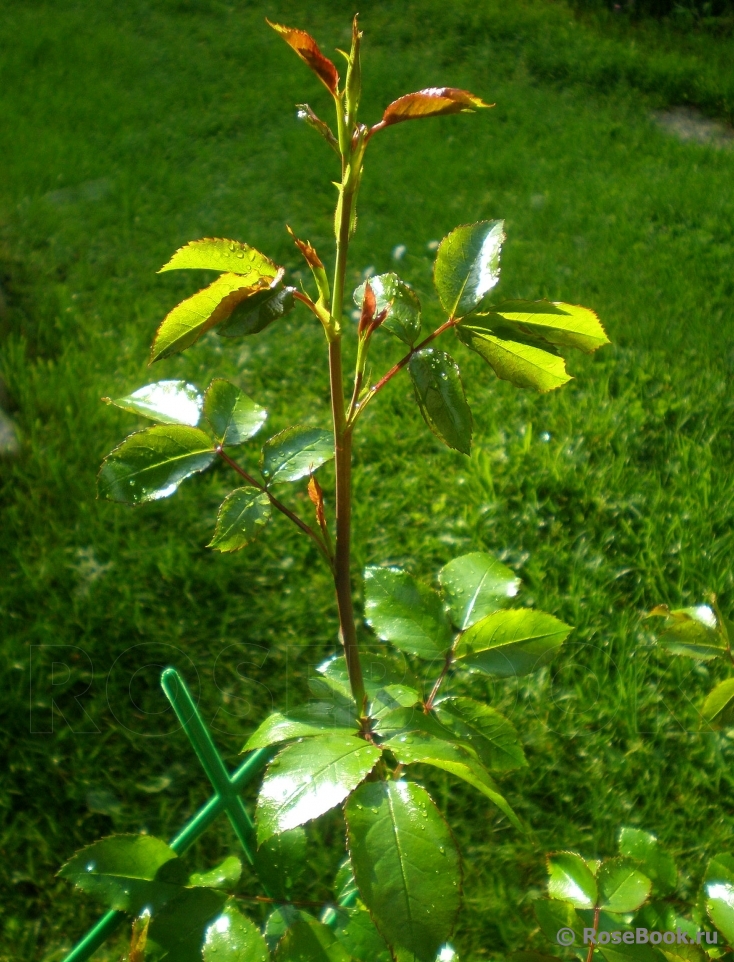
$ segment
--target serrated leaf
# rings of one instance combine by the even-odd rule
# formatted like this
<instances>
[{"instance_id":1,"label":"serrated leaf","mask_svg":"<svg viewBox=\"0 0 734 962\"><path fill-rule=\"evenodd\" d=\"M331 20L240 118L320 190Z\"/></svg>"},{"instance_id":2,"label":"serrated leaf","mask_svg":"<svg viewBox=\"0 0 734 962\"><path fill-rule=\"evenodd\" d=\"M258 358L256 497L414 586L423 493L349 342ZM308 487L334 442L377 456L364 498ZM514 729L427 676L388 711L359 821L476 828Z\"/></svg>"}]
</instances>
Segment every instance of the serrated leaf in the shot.
<instances>
[{"instance_id":1,"label":"serrated leaf","mask_svg":"<svg viewBox=\"0 0 734 962\"><path fill-rule=\"evenodd\" d=\"M661 615L666 619L658 642L671 654L683 655L702 661L725 655L728 647L726 634L712 608L706 605L670 611L664 606L659 606L650 613L651 617Z\"/></svg>"},{"instance_id":2,"label":"serrated leaf","mask_svg":"<svg viewBox=\"0 0 734 962\"><path fill-rule=\"evenodd\" d=\"M439 247L434 267L434 283L441 303L450 318L464 317L476 308L485 296L499 282L501 246L505 239L503 220L480 222L459 227L444 238Z\"/></svg>"},{"instance_id":3,"label":"serrated leaf","mask_svg":"<svg viewBox=\"0 0 734 962\"><path fill-rule=\"evenodd\" d=\"M463 634L456 648L456 658L462 665L501 677L509 677L527 674L550 662L572 629L553 616L530 609L514 609L495 612L475 624Z\"/></svg>"},{"instance_id":4,"label":"serrated leaf","mask_svg":"<svg viewBox=\"0 0 734 962\"><path fill-rule=\"evenodd\" d=\"M362 309L367 284L368 282L375 296L375 313L378 314L385 310L389 312L381 325L381 329L387 330L411 347L421 332L421 308L419 299L413 290L393 272L374 276L354 290L353 297L356 305Z\"/></svg>"},{"instance_id":5,"label":"serrated leaf","mask_svg":"<svg viewBox=\"0 0 734 962\"><path fill-rule=\"evenodd\" d=\"M155 943L160 949L163 955L157 957L173 962L202 962L202 949L209 926L221 913L227 899L226 893L209 888L186 889L174 899L164 905L160 912L154 913L149 929L148 941Z\"/></svg>"},{"instance_id":6,"label":"serrated leaf","mask_svg":"<svg viewBox=\"0 0 734 962\"><path fill-rule=\"evenodd\" d=\"M199 423L203 402L202 398L196 387L182 380L164 380L142 387L129 396L117 399L102 399L123 410L146 417L163 424L181 424L195 427Z\"/></svg>"},{"instance_id":7,"label":"serrated leaf","mask_svg":"<svg viewBox=\"0 0 734 962\"><path fill-rule=\"evenodd\" d=\"M734 885L728 882L716 882L707 882L704 887L706 898L706 910L710 919L729 944L734 943Z\"/></svg>"},{"instance_id":8,"label":"serrated leaf","mask_svg":"<svg viewBox=\"0 0 734 962\"><path fill-rule=\"evenodd\" d=\"M730 678L718 684L706 697L701 712L703 719L711 728L718 729L731 726L734 722L734 678Z\"/></svg>"},{"instance_id":9,"label":"serrated leaf","mask_svg":"<svg viewBox=\"0 0 734 962\"><path fill-rule=\"evenodd\" d=\"M399 763L404 765L417 764L425 764L441 769L463 780L482 793L500 809L517 828L522 828L518 818L502 795L484 767L473 754L462 745L452 743L423 732L416 731L399 734L384 741L382 747L391 751Z\"/></svg>"},{"instance_id":10,"label":"serrated leaf","mask_svg":"<svg viewBox=\"0 0 734 962\"><path fill-rule=\"evenodd\" d=\"M357 733L358 725L354 717L343 711L335 710L333 706L326 703L317 703L291 711L287 715L276 712L270 715L249 738L243 749L244 752L266 747L296 738L314 737L326 734L350 735Z\"/></svg>"},{"instance_id":11,"label":"serrated leaf","mask_svg":"<svg viewBox=\"0 0 734 962\"><path fill-rule=\"evenodd\" d=\"M289 927L275 951L275 962L350 962L349 956L330 927L302 913L300 917Z\"/></svg>"},{"instance_id":12,"label":"serrated leaf","mask_svg":"<svg viewBox=\"0 0 734 962\"><path fill-rule=\"evenodd\" d=\"M651 893L652 881L638 869L630 859L623 857L618 857L603 861L596 877L599 894L599 903L601 908L609 912L620 914L636 911L646 900Z\"/></svg>"},{"instance_id":13,"label":"serrated leaf","mask_svg":"<svg viewBox=\"0 0 734 962\"><path fill-rule=\"evenodd\" d=\"M316 428L297 425L286 429L268 440L263 447L262 458L262 471L265 478L271 483L295 481L307 476L334 457L334 442L332 433Z\"/></svg>"},{"instance_id":14,"label":"serrated leaf","mask_svg":"<svg viewBox=\"0 0 734 962\"><path fill-rule=\"evenodd\" d=\"M263 931L264 937L271 951L273 951L286 932L302 915L307 914L300 911L291 905L286 904L277 907L267 918Z\"/></svg>"},{"instance_id":15,"label":"serrated leaf","mask_svg":"<svg viewBox=\"0 0 734 962\"><path fill-rule=\"evenodd\" d=\"M553 345L540 338L536 338L510 326L498 315L470 315L455 329L459 339L488 362L499 379L508 380L516 386L535 390L544 393L562 386L571 379L566 370L564 360Z\"/></svg>"},{"instance_id":16,"label":"serrated leaf","mask_svg":"<svg viewBox=\"0 0 734 962\"><path fill-rule=\"evenodd\" d=\"M261 428L267 417L267 411L251 399L235 385L224 379L218 378L212 381L207 390L204 401L204 414L220 444L227 445L238 445L253 437Z\"/></svg>"},{"instance_id":17,"label":"serrated leaf","mask_svg":"<svg viewBox=\"0 0 734 962\"><path fill-rule=\"evenodd\" d=\"M339 84L339 74L334 64L322 54L314 38L304 31L273 23L267 20L267 22L285 41L321 80L332 95L336 94Z\"/></svg>"},{"instance_id":18,"label":"serrated leaf","mask_svg":"<svg viewBox=\"0 0 734 962\"><path fill-rule=\"evenodd\" d=\"M267 494L253 487L246 486L235 490L229 494L219 508L214 536L208 546L222 552L230 552L239 550L258 536L262 528L271 519L271 505Z\"/></svg>"},{"instance_id":19,"label":"serrated leaf","mask_svg":"<svg viewBox=\"0 0 734 962\"><path fill-rule=\"evenodd\" d=\"M487 769L497 771L507 771L527 766L527 762L515 728L508 719L489 706L466 697L450 697L440 701L434 706L436 715L439 721L463 741L469 743Z\"/></svg>"},{"instance_id":20,"label":"serrated leaf","mask_svg":"<svg viewBox=\"0 0 734 962\"><path fill-rule=\"evenodd\" d=\"M419 683L398 652L386 651L377 651L362 647L360 655L365 690L371 702L389 687L399 686L405 689L404 693L416 687ZM320 696L336 696L345 705L353 706L350 681L344 655L337 655L329 658L317 667L318 675L309 679L309 685L314 693Z\"/></svg>"},{"instance_id":21,"label":"serrated leaf","mask_svg":"<svg viewBox=\"0 0 734 962\"><path fill-rule=\"evenodd\" d=\"M294 886L302 876L306 866L306 834L301 826L271 837L258 848L255 854L255 867L258 877L272 897L286 901L292 899Z\"/></svg>"},{"instance_id":22,"label":"serrated leaf","mask_svg":"<svg viewBox=\"0 0 734 962\"><path fill-rule=\"evenodd\" d=\"M383 640L389 641L402 651L430 661L444 656L452 644L452 634L439 597L436 593L417 582L407 573L396 568L368 567L365 571L364 581L366 621Z\"/></svg>"},{"instance_id":23,"label":"serrated leaf","mask_svg":"<svg viewBox=\"0 0 734 962\"><path fill-rule=\"evenodd\" d=\"M520 331L534 337L539 337L556 346L574 348L590 354L600 347L610 342L595 312L587 308L562 302L538 301L504 301L491 308L489 313L497 315L514 326Z\"/></svg>"},{"instance_id":24,"label":"serrated leaf","mask_svg":"<svg viewBox=\"0 0 734 962\"><path fill-rule=\"evenodd\" d=\"M673 945L662 944L659 951L668 962L707 962L707 956L702 945L678 943L677 940Z\"/></svg>"},{"instance_id":25,"label":"serrated leaf","mask_svg":"<svg viewBox=\"0 0 734 962\"><path fill-rule=\"evenodd\" d=\"M471 113L480 108L488 108L495 105L483 102L481 98L467 91L458 88L444 87L432 87L402 96L387 107L383 115L382 123L386 126L414 119L419 119L462 112Z\"/></svg>"},{"instance_id":26,"label":"serrated leaf","mask_svg":"<svg viewBox=\"0 0 734 962\"><path fill-rule=\"evenodd\" d=\"M274 279L279 270L273 261L249 245L236 241L220 238L205 238L189 242L178 250L157 273L180 269L202 269L233 273L245 277L252 285L262 278Z\"/></svg>"},{"instance_id":27,"label":"serrated leaf","mask_svg":"<svg viewBox=\"0 0 734 962\"><path fill-rule=\"evenodd\" d=\"M271 284L268 277L253 283L248 278L232 273L226 273L217 278L213 283L177 305L164 319L157 331L151 351L151 363L163 359L188 348L213 327L228 318L237 305Z\"/></svg>"},{"instance_id":28,"label":"serrated leaf","mask_svg":"<svg viewBox=\"0 0 734 962\"><path fill-rule=\"evenodd\" d=\"M203 947L203 962L268 962L270 955L267 943L256 925L239 911L233 900L226 904L223 913L211 923L206 931Z\"/></svg>"},{"instance_id":29,"label":"serrated leaf","mask_svg":"<svg viewBox=\"0 0 734 962\"><path fill-rule=\"evenodd\" d=\"M565 900L547 899L537 899L533 904L534 912L543 933L554 945L558 945L557 935L560 929L569 929L574 932L577 939L581 941L584 925L582 920L572 905Z\"/></svg>"},{"instance_id":30,"label":"serrated leaf","mask_svg":"<svg viewBox=\"0 0 734 962\"><path fill-rule=\"evenodd\" d=\"M130 504L135 504L156 500L170 496L186 478L209 467L216 457L211 439L201 430L181 425L161 425L138 432L128 437L109 454L103 462L97 480L98 496L110 500Z\"/></svg>"},{"instance_id":31,"label":"serrated leaf","mask_svg":"<svg viewBox=\"0 0 734 962\"><path fill-rule=\"evenodd\" d=\"M642 871L652 882L654 895L663 896L668 895L675 890L677 883L677 867L671 856L664 852L655 836L642 830L631 827L623 827L619 834L619 848L620 854L634 860L639 866Z\"/></svg>"},{"instance_id":32,"label":"serrated leaf","mask_svg":"<svg viewBox=\"0 0 734 962\"><path fill-rule=\"evenodd\" d=\"M402 781L366 782L350 796L345 808L350 856L361 897L386 941L392 946L410 951L422 962L434 962L438 950L450 935L458 912L460 876L459 856L449 829L428 793L419 784Z\"/></svg>"},{"instance_id":33,"label":"serrated leaf","mask_svg":"<svg viewBox=\"0 0 734 962\"><path fill-rule=\"evenodd\" d=\"M504 607L508 599L517 595L521 581L513 571L486 552L474 552L454 559L441 569L437 577L446 597L453 623L461 630L465 630L487 615Z\"/></svg>"},{"instance_id":34,"label":"serrated leaf","mask_svg":"<svg viewBox=\"0 0 734 962\"><path fill-rule=\"evenodd\" d=\"M585 860L574 852L560 852L547 855L547 863L549 875L548 890L551 899L560 900L568 902L577 908L594 908L597 903L598 893L596 880Z\"/></svg>"},{"instance_id":35,"label":"serrated leaf","mask_svg":"<svg viewBox=\"0 0 734 962\"><path fill-rule=\"evenodd\" d=\"M306 823L341 803L372 769L380 757L381 750L355 735L335 735L329 734L293 744L280 752L268 767L260 792L257 805L257 825L258 843L262 843L273 835Z\"/></svg>"},{"instance_id":36,"label":"serrated leaf","mask_svg":"<svg viewBox=\"0 0 734 962\"><path fill-rule=\"evenodd\" d=\"M188 884L192 886L230 889L239 881L243 869L240 860L234 856L230 856L217 866L205 872L193 873L189 878Z\"/></svg>"},{"instance_id":37,"label":"serrated leaf","mask_svg":"<svg viewBox=\"0 0 734 962\"><path fill-rule=\"evenodd\" d=\"M448 446L467 455L471 453L472 415L466 400L458 366L451 356L444 352L431 348L426 348L412 355L408 367L418 406L425 421L431 431Z\"/></svg>"},{"instance_id":38,"label":"serrated leaf","mask_svg":"<svg viewBox=\"0 0 734 962\"><path fill-rule=\"evenodd\" d=\"M333 931L340 943L354 962L392 962L391 954L383 938L375 926L369 913L364 908L358 907L337 909Z\"/></svg>"},{"instance_id":39,"label":"serrated leaf","mask_svg":"<svg viewBox=\"0 0 734 962\"><path fill-rule=\"evenodd\" d=\"M368 713L373 718L383 717L386 713L399 708L410 708L420 703L421 697L417 690L401 684L393 684L377 690L369 700Z\"/></svg>"},{"instance_id":40,"label":"serrated leaf","mask_svg":"<svg viewBox=\"0 0 734 962\"><path fill-rule=\"evenodd\" d=\"M730 884L734 887L734 857L728 854L721 853L712 857L708 862L704 878L704 884L711 882L722 882Z\"/></svg>"},{"instance_id":41,"label":"serrated leaf","mask_svg":"<svg viewBox=\"0 0 734 962\"><path fill-rule=\"evenodd\" d=\"M113 909L138 914L145 906L158 907L177 895L186 881L186 873L175 852L162 840L146 835L118 835L102 839L80 850L61 869L58 874Z\"/></svg>"},{"instance_id":42,"label":"serrated leaf","mask_svg":"<svg viewBox=\"0 0 734 962\"><path fill-rule=\"evenodd\" d=\"M269 288L260 290L237 305L229 316L219 327L217 331L219 336L232 338L250 336L261 332L274 322L292 311L295 305L294 294L295 288L282 286L279 282L273 282Z\"/></svg>"}]
</instances>

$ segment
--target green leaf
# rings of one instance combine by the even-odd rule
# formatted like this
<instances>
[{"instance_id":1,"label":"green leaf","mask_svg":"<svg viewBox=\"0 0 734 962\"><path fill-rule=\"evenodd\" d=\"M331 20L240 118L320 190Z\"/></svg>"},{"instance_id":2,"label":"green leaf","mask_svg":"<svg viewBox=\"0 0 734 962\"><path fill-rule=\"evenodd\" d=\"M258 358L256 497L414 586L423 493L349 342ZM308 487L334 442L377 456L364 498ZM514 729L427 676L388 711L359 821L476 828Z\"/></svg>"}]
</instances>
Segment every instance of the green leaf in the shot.
<instances>
[{"instance_id":1,"label":"green leaf","mask_svg":"<svg viewBox=\"0 0 734 962\"><path fill-rule=\"evenodd\" d=\"M260 279L265 278L271 280L276 277L279 269L271 260L252 247L236 241L217 238L205 238L200 240L192 241L180 248L158 273L179 269L205 269L231 273L244 276L250 284L254 284Z\"/></svg>"},{"instance_id":2,"label":"green leaf","mask_svg":"<svg viewBox=\"0 0 734 962\"><path fill-rule=\"evenodd\" d=\"M286 932L301 916L307 914L301 912L293 906L286 904L278 907L268 916L263 931L264 937L271 951L273 951Z\"/></svg>"},{"instance_id":3,"label":"green leaf","mask_svg":"<svg viewBox=\"0 0 734 962\"><path fill-rule=\"evenodd\" d=\"M255 854L255 868L259 878L272 897L286 901L293 899L293 888L303 874L306 867L306 834L301 826L271 837L258 848Z\"/></svg>"},{"instance_id":4,"label":"green leaf","mask_svg":"<svg viewBox=\"0 0 734 962\"><path fill-rule=\"evenodd\" d=\"M347 856L340 865L334 881L334 890L335 898L338 903L352 903L358 894L350 858Z\"/></svg>"},{"instance_id":5,"label":"green leaf","mask_svg":"<svg viewBox=\"0 0 734 962\"><path fill-rule=\"evenodd\" d=\"M204 401L204 413L217 440L224 445L238 445L253 437L261 428L267 417L267 411L242 392L237 386L226 380L219 378L212 381L206 393Z\"/></svg>"},{"instance_id":6,"label":"green leaf","mask_svg":"<svg viewBox=\"0 0 734 962\"><path fill-rule=\"evenodd\" d=\"M500 270L499 266L501 247L505 239L503 220L485 221L459 227L445 237L438 249L434 270L434 283L443 308L451 318L462 317L474 310L488 292L498 283Z\"/></svg>"},{"instance_id":7,"label":"green leaf","mask_svg":"<svg viewBox=\"0 0 734 962\"><path fill-rule=\"evenodd\" d=\"M734 722L734 678L730 678L718 684L706 697L701 712L703 719L711 728L718 729L731 726Z\"/></svg>"},{"instance_id":8,"label":"green leaf","mask_svg":"<svg viewBox=\"0 0 734 962\"><path fill-rule=\"evenodd\" d=\"M600 347L610 342L595 312L586 308L560 302L538 301L518 301L505 301L490 309L490 313L497 315L517 328L519 332L540 338L556 346L574 348L587 353L592 353Z\"/></svg>"},{"instance_id":9,"label":"green leaf","mask_svg":"<svg viewBox=\"0 0 734 962\"><path fill-rule=\"evenodd\" d=\"M349 956L331 929L326 925L302 913L300 917L289 927L275 952L275 962L350 962Z\"/></svg>"},{"instance_id":10,"label":"green leaf","mask_svg":"<svg viewBox=\"0 0 734 962\"><path fill-rule=\"evenodd\" d=\"M101 901L110 908L137 914L146 906L157 908L178 894L186 882L186 873L175 852L164 842L149 835L117 835L100 840L77 852L59 871L60 876L72 882L80 889Z\"/></svg>"},{"instance_id":11,"label":"green leaf","mask_svg":"<svg viewBox=\"0 0 734 962\"><path fill-rule=\"evenodd\" d=\"M480 760L488 770L507 771L527 766L527 762L515 728L508 719L489 706L466 697L448 697L435 704L435 712L440 722L464 742L468 741Z\"/></svg>"},{"instance_id":12,"label":"green leaf","mask_svg":"<svg viewBox=\"0 0 734 962\"><path fill-rule=\"evenodd\" d=\"M327 703L317 703L291 711L286 715L276 712L269 716L250 737L242 750L245 752L274 745L291 739L330 734L351 735L357 733L358 725L354 717L343 711L335 710L333 706Z\"/></svg>"},{"instance_id":13,"label":"green leaf","mask_svg":"<svg viewBox=\"0 0 734 962\"><path fill-rule=\"evenodd\" d=\"M569 633L571 628L552 616L545 613L529 609L515 609L495 612L475 624L462 635L456 649L456 656L464 666L502 677L508 677L527 674L537 669L551 660Z\"/></svg>"},{"instance_id":14,"label":"green leaf","mask_svg":"<svg viewBox=\"0 0 734 962\"><path fill-rule=\"evenodd\" d=\"M387 309L389 314L380 326L411 347L421 332L421 308L419 299L413 290L394 273L390 273L374 276L356 288L353 295L356 305L362 309L366 286L368 282L375 296L377 314Z\"/></svg>"},{"instance_id":15,"label":"green leaf","mask_svg":"<svg viewBox=\"0 0 734 962\"><path fill-rule=\"evenodd\" d=\"M549 896L553 899L565 901L578 908L594 908L597 903L598 894L596 880L585 860L580 856L571 852L560 852L547 855L547 862L549 875L548 888Z\"/></svg>"},{"instance_id":16,"label":"green leaf","mask_svg":"<svg viewBox=\"0 0 734 962\"><path fill-rule=\"evenodd\" d=\"M405 662L400 652L361 646L360 659L366 693L371 701L379 699L381 706L391 697L401 702L419 683ZM354 706L346 663L343 655L337 655L329 658L316 668L318 675L309 679L309 684L313 692L322 697L332 697L336 695L341 702L350 706L354 715ZM386 691L392 690L392 695Z\"/></svg>"},{"instance_id":17,"label":"green leaf","mask_svg":"<svg viewBox=\"0 0 734 962\"><path fill-rule=\"evenodd\" d=\"M231 888L238 882L242 871L241 861L236 856L230 856L219 865L209 871L198 873L194 873L190 876L188 884L192 886L220 888Z\"/></svg>"},{"instance_id":18,"label":"green leaf","mask_svg":"<svg viewBox=\"0 0 734 962\"><path fill-rule=\"evenodd\" d=\"M498 315L479 316L471 314L455 329L459 339L489 363L498 378L509 381L520 388L528 388L544 393L557 388L568 382L570 378L566 371L564 359L559 355L557 349L547 342L527 334L511 326Z\"/></svg>"},{"instance_id":19,"label":"green leaf","mask_svg":"<svg viewBox=\"0 0 734 962\"><path fill-rule=\"evenodd\" d=\"M392 962L392 958L386 943L375 926L369 913L364 908L358 907L337 909L337 916L333 931L339 941L354 962Z\"/></svg>"},{"instance_id":20,"label":"green leaf","mask_svg":"<svg viewBox=\"0 0 734 962\"><path fill-rule=\"evenodd\" d=\"M277 283L268 288L260 290L237 305L231 314L218 329L217 333L223 337L238 337L254 335L266 329L270 324L291 312L295 306L294 293L295 289Z\"/></svg>"},{"instance_id":21,"label":"green leaf","mask_svg":"<svg viewBox=\"0 0 734 962\"><path fill-rule=\"evenodd\" d=\"M270 956L268 945L256 925L238 910L233 900L226 904L223 913L211 923L207 930L203 948L203 962L269 962Z\"/></svg>"},{"instance_id":22,"label":"green leaf","mask_svg":"<svg viewBox=\"0 0 734 962\"><path fill-rule=\"evenodd\" d=\"M371 717L378 718L389 712L399 708L409 708L416 705L422 700L418 691L405 685L393 684L377 690L369 701L368 712Z\"/></svg>"},{"instance_id":23,"label":"green leaf","mask_svg":"<svg viewBox=\"0 0 734 962\"><path fill-rule=\"evenodd\" d=\"M599 903L602 909L614 913L621 914L636 911L646 900L651 893L652 881L638 869L630 859L623 857L618 857L603 861L596 878L599 892Z\"/></svg>"},{"instance_id":24,"label":"green leaf","mask_svg":"<svg viewBox=\"0 0 734 962\"><path fill-rule=\"evenodd\" d=\"M642 830L631 827L623 827L619 834L619 848L620 854L634 860L642 871L652 882L652 890L655 895L662 896L671 894L677 886L677 867L671 856L664 852L655 836Z\"/></svg>"},{"instance_id":25,"label":"green leaf","mask_svg":"<svg viewBox=\"0 0 734 962\"><path fill-rule=\"evenodd\" d=\"M123 503L134 504L156 500L170 496L186 478L209 467L216 457L211 439L201 430L181 425L161 425L132 434L113 450L104 460L97 479L98 497Z\"/></svg>"},{"instance_id":26,"label":"green leaf","mask_svg":"<svg viewBox=\"0 0 734 962\"><path fill-rule=\"evenodd\" d=\"M294 744L282 750L269 765L260 792L257 805L258 843L262 843L273 835L303 824L321 815L342 802L370 772L380 757L381 750L357 736L329 734Z\"/></svg>"},{"instance_id":27,"label":"green leaf","mask_svg":"<svg viewBox=\"0 0 734 962\"><path fill-rule=\"evenodd\" d=\"M662 615L665 619L662 632L659 637L660 644L671 654L683 655L702 661L725 655L728 647L725 629L720 625L715 613L707 604L694 607L670 611L664 606L659 606L651 612L651 616Z\"/></svg>"},{"instance_id":28,"label":"green leaf","mask_svg":"<svg viewBox=\"0 0 734 962\"><path fill-rule=\"evenodd\" d=\"M151 363L187 349L205 333L230 316L235 307L264 288L268 287L267 278L253 285L250 281L231 272L220 276L213 283L177 305L164 319L157 331L151 352Z\"/></svg>"},{"instance_id":29,"label":"green leaf","mask_svg":"<svg viewBox=\"0 0 734 962\"><path fill-rule=\"evenodd\" d=\"M609 943L600 946L598 950L606 962L665 962L665 955L657 948L650 944L623 943L615 944ZM617 922L616 929L621 931L625 928Z\"/></svg>"},{"instance_id":30,"label":"green leaf","mask_svg":"<svg viewBox=\"0 0 734 962\"><path fill-rule=\"evenodd\" d=\"M466 400L458 366L451 356L444 352L431 348L426 348L412 355L408 367L417 403L424 419L430 430L449 447L467 455L471 452L472 416Z\"/></svg>"},{"instance_id":31,"label":"green leaf","mask_svg":"<svg viewBox=\"0 0 734 962\"><path fill-rule=\"evenodd\" d=\"M454 559L441 569L438 578L447 600L452 621L460 630L464 630L488 615L504 607L507 600L517 595L521 583L513 571L486 552L474 552Z\"/></svg>"},{"instance_id":32,"label":"green leaf","mask_svg":"<svg viewBox=\"0 0 734 962\"><path fill-rule=\"evenodd\" d=\"M262 471L265 478L271 483L295 481L307 476L334 457L334 440L331 432L320 429L297 425L286 429L268 440L263 447L262 458Z\"/></svg>"},{"instance_id":33,"label":"green leaf","mask_svg":"<svg viewBox=\"0 0 734 962\"><path fill-rule=\"evenodd\" d=\"M734 856L722 853L711 858L708 863L704 878L704 883L713 882L724 882L734 886Z\"/></svg>"},{"instance_id":34,"label":"green leaf","mask_svg":"<svg viewBox=\"0 0 734 962\"><path fill-rule=\"evenodd\" d=\"M259 535L261 528L271 519L271 505L267 494L253 487L246 486L236 489L228 495L219 509L214 536L208 546L223 552L239 550Z\"/></svg>"},{"instance_id":35,"label":"green leaf","mask_svg":"<svg viewBox=\"0 0 734 962\"><path fill-rule=\"evenodd\" d=\"M560 929L569 929L574 932L577 940L581 945L584 925L583 921L570 903L564 900L546 899L539 899L534 902L533 907L538 922L545 936L556 946L558 945L557 936Z\"/></svg>"},{"instance_id":36,"label":"green leaf","mask_svg":"<svg viewBox=\"0 0 734 962\"><path fill-rule=\"evenodd\" d=\"M117 399L102 399L123 410L146 417L163 424L182 424L195 427L199 422L203 400L196 387L182 380L165 380L144 386L128 396Z\"/></svg>"},{"instance_id":37,"label":"green leaf","mask_svg":"<svg viewBox=\"0 0 734 962\"><path fill-rule=\"evenodd\" d=\"M509 962L559 962L558 957L548 955L534 951L521 951L511 952L507 957Z\"/></svg>"},{"instance_id":38,"label":"green leaf","mask_svg":"<svg viewBox=\"0 0 734 962\"><path fill-rule=\"evenodd\" d=\"M162 957L171 962L202 962L202 950L209 925L220 915L227 898L226 893L209 888L194 888L185 890L178 896L169 902L158 912L153 915L148 934L148 942L154 942L162 951Z\"/></svg>"},{"instance_id":39,"label":"green leaf","mask_svg":"<svg viewBox=\"0 0 734 962\"><path fill-rule=\"evenodd\" d=\"M436 593L417 582L407 573L398 568L374 567L366 568L364 579L366 621L381 639L389 641L403 651L424 659L431 660L445 656L452 643L451 630L439 597Z\"/></svg>"},{"instance_id":40,"label":"green leaf","mask_svg":"<svg viewBox=\"0 0 734 962\"><path fill-rule=\"evenodd\" d=\"M515 827L522 829L521 823L481 763L466 747L443 740L431 734L418 731L403 733L392 737L383 742L381 747L390 750L400 764L406 765L415 764L426 764L448 772L463 780L489 798L508 818Z\"/></svg>"},{"instance_id":41,"label":"green leaf","mask_svg":"<svg viewBox=\"0 0 734 962\"><path fill-rule=\"evenodd\" d=\"M704 888L706 896L706 909L710 919L729 944L734 943L734 885L728 882L711 881L705 884Z\"/></svg>"},{"instance_id":42,"label":"green leaf","mask_svg":"<svg viewBox=\"0 0 734 962\"><path fill-rule=\"evenodd\" d=\"M361 897L384 938L391 947L409 950L422 962L434 962L437 951L451 934L459 906L460 869L458 852L448 827L426 790L415 783L400 781L366 782L350 796L345 808L350 856Z\"/></svg>"}]
</instances>

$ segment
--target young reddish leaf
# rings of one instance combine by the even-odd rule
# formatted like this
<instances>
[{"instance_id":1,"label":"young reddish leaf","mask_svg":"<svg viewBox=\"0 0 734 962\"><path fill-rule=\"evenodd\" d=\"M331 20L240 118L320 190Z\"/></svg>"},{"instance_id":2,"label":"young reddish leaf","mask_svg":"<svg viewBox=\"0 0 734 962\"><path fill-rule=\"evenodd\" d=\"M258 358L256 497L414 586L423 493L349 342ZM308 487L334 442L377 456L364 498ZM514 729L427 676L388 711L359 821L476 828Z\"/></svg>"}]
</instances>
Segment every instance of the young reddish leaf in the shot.
<instances>
[{"instance_id":1,"label":"young reddish leaf","mask_svg":"<svg viewBox=\"0 0 734 962\"><path fill-rule=\"evenodd\" d=\"M484 103L480 98L469 92L457 88L445 87L433 87L405 95L390 104L384 112L381 127L409 120L463 112L472 112L476 109L491 107L495 105Z\"/></svg>"},{"instance_id":2,"label":"young reddish leaf","mask_svg":"<svg viewBox=\"0 0 734 962\"><path fill-rule=\"evenodd\" d=\"M296 236L290 226L286 225L286 228L304 257L310 268L324 269L324 266L316 251L309 241L302 241Z\"/></svg>"},{"instance_id":3,"label":"young reddish leaf","mask_svg":"<svg viewBox=\"0 0 734 962\"><path fill-rule=\"evenodd\" d=\"M367 328L371 326L375 318L376 306L376 297L368 280L365 286L365 290L362 305L361 315L358 327L358 336L362 337Z\"/></svg>"},{"instance_id":4,"label":"young reddish leaf","mask_svg":"<svg viewBox=\"0 0 734 962\"><path fill-rule=\"evenodd\" d=\"M336 95L339 83L339 74L334 64L322 54L316 42L309 34L304 31L273 23L266 18L266 22L273 28L322 81L332 95Z\"/></svg>"},{"instance_id":5,"label":"young reddish leaf","mask_svg":"<svg viewBox=\"0 0 734 962\"><path fill-rule=\"evenodd\" d=\"M323 491L317 479L311 474L308 486L308 495L315 508L317 521L322 531L326 525L324 506Z\"/></svg>"}]
</instances>

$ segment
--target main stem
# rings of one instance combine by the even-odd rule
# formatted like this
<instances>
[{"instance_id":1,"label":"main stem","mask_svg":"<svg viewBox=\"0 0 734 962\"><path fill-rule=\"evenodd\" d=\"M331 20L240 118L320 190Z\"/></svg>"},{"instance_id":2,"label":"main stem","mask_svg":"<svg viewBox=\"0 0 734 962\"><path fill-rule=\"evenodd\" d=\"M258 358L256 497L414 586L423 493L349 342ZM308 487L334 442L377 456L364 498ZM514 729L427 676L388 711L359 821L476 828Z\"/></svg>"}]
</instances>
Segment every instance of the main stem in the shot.
<instances>
[{"instance_id":1,"label":"main stem","mask_svg":"<svg viewBox=\"0 0 734 962\"><path fill-rule=\"evenodd\" d=\"M352 596L351 573L351 452L352 431L346 420L342 364L341 329L350 222L353 194L347 174L348 159L344 157L339 224L337 233L336 260L331 309L332 323L336 332L329 343L330 384L335 445L336 511L336 538L334 564L334 577L342 640L351 689L359 712L365 713L366 699L358 648Z\"/></svg>"}]
</instances>

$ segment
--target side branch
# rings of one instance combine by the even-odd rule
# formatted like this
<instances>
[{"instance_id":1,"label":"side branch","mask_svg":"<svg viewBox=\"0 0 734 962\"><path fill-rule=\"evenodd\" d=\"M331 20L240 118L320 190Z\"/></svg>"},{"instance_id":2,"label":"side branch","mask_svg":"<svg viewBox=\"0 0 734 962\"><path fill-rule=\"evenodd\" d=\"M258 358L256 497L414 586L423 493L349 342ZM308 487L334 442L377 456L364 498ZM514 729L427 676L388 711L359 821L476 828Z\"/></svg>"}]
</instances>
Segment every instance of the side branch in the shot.
<instances>
[{"instance_id":1,"label":"side branch","mask_svg":"<svg viewBox=\"0 0 734 962\"><path fill-rule=\"evenodd\" d=\"M314 530L278 499L263 485L251 476L239 465L224 452L221 445L218 445L216 450L220 457L244 479L251 485L266 494L270 501L271 505L287 517L303 532L313 540L332 571L333 571L333 560L325 544Z\"/></svg>"}]
</instances>

